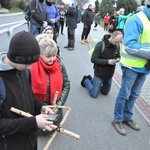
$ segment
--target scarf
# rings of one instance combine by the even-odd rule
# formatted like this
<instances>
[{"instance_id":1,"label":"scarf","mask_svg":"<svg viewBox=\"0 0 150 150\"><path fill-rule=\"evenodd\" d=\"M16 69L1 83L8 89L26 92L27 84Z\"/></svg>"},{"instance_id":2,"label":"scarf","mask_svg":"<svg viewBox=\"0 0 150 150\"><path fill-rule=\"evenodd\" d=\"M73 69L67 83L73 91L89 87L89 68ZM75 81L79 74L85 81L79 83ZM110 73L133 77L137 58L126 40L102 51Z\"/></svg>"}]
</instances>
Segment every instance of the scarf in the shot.
<instances>
[{"instance_id":1,"label":"scarf","mask_svg":"<svg viewBox=\"0 0 150 150\"><path fill-rule=\"evenodd\" d=\"M52 6L53 2L49 2L46 0L46 5L51 6Z\"/></svg>"},{"instance_id":2,"label":"scarf","mask_svg":"<svg viewBox=\"0 0 150 150\"><path fill-rule=\"evenodd\" d=\"M46 102L46 98L48 83L48 78L49 80L49 85L50 89L47 91L50 91L50 93L48 93L50 97L50 104L53 104L53 101L55 93L57 90L59 93L57 98L57 102L60 98L62 93L63 85L63 77L60 63L57 57L56 59L52 65L49 65L45 64L42 58L39 58L38 62L35 63L31 65L30 69L31 73L32 89L34 94L40 99L44 102ZM47 75L48 73L48 77Z\"/></svg>"}]
</instances>

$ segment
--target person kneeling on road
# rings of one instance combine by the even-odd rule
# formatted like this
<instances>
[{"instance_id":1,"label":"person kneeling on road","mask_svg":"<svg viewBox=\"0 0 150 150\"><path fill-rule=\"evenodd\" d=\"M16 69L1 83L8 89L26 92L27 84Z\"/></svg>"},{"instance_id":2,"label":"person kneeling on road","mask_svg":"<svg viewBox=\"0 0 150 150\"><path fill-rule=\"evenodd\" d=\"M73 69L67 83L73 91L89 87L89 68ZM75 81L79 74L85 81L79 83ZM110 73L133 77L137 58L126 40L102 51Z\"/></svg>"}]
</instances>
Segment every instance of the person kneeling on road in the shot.
<instances>
[{"instance_id":1,"label":"person kneeling on road","mask_svg":"<svg viewBox=\"0 0 150 150\"><path fill-rule=\"evenodd\" d=\"M123 36L121 32L119 31L115 31L111 34L113 35L105 34L102 40L103 41L98 42L95 47L94 51L91 58L91 62L94 63L94 75L93 79L90 75L85 75L82 80L81 82L81 86L84 87L86 87L91 97L96 98L100 92L105 95L108 95L109 92L111 87L112 81L112 77L114 73L116 63L119 62L120 54L119 50L120 50L119 42L120 44L122 41ZM105 46L103 51L102 48L103 43Z\"/></svg>"}]
</instances>

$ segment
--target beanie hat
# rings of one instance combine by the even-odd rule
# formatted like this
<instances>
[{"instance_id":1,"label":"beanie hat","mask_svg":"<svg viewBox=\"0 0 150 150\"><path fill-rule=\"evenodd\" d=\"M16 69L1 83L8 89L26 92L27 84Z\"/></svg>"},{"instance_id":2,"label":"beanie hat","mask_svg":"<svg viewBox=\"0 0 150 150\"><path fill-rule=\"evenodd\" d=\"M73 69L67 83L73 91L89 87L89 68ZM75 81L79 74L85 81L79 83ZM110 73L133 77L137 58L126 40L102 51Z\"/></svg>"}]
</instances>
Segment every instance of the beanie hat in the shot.
<instances>
[{"instance_id":1,"label":"beanie hat","mask_svg":"<svg viewBox=\"0 0 150 150\"><path fill-rule=\"evenodd\" d=\"M47 26L43 28L42 33L44 33L48 30L52 30L53 32L53 28L51 26L47 25Z\"/></svg>"},{"instance_id":2,"label":"beanie hat","mask_svg":"<svg viewBox=\"0 0 150 150\"><path fill-rule=\"evenodd\" d=\"M9 49L7 55L7 56L9 59L11 61L15 63L22 64L29 64L33 63L37 61L40 55L40 48L38 43L34 36L30 33L26 31L23 31L16 33L12 38L9 45Z\"/></svg>"},{"instance_id":3,"label":"beanie hat","mask_svg":"<svg viewBox=\"0 0 150 150\"><path fill-rule=\"evenodd\" d=\"M72 8L76 8L76 4L74 3L72 3Z\"/></svg>"}]
</instances>

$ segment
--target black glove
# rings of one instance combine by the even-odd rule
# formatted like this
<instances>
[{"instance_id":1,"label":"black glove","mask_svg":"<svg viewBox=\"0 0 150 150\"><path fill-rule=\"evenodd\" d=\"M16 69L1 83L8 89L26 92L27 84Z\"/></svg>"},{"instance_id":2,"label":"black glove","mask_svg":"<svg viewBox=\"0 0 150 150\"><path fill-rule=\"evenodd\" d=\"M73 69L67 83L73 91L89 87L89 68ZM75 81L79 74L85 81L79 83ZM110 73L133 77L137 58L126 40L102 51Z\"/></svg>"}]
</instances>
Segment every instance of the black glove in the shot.
<instances>
[{"instance_id":1,"label":"black glove","mask_svg":"<svg viewBox=\"0 0 150 150\"><path fill-rule=\"evenodd\" d=\"M149 61L145 64L145 68L148 70L150 70L150 60L147 60Z\"/></svg>"}]
</instances>

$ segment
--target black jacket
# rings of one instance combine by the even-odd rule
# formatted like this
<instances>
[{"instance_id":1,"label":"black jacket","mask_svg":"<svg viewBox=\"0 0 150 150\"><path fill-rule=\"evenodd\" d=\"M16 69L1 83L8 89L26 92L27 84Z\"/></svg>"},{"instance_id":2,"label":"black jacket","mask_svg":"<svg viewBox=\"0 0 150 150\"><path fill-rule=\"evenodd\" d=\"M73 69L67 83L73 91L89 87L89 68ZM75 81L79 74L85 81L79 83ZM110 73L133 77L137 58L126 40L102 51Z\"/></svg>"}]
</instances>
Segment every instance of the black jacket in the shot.
<instances>
[{"instance_id":1,"label":"black jacket","mask_svg":"<svg viewBox=\"0 0 150 150\"><path fill-rule=\"evenodd\" d=\"M97 77L102 78L109 78L113 76L115 68L115 65L109 65L108 62L109 59L113 59L120 58L120 51L119 53L120 46L115 45L111 44L108 40L110 37L110 35L104 35L103 39L102 39L105 44L105 48L103 52L102 51L102 42L98 42L95 47L91 60L92 63L94 63L94 73Z\"/></svg>"},{"instance_id":2,"label":"black jacket","mask_svg":"<svg viewBox=\"0 0 150 150\"><path fill-rule=\"evenodd\" d=\"M33 115L39 114L42 106L45 105L41 101L36 99L32 92L30 85L26 76L25 71L18 71L15 69L11 69L13 70L2 71L0 72L0 76L1 76L4 82L6 90L6 97L4 101L3 102L0 114L0 150L37 150L37 139L36 135L37 125L35 117L31 117L29 118L18 115L10 111L10 108L13 107L28 112Z\"/></svg>"},{"instance_id":3,"label":"black jacket","mask_svg":"<svg viewBox=\"0 0 150 150\"><path fill-rule=\"evenodd\" d=\"M38 26L42 26L43 25L43 21L47 21L47 17L46 8L45 4L41 2L38 1L40 0L32 0L29 5L29 8L32 16L31 21L32 24Z\"/></svg>"},{"instance_id":4,"label":"black jacket","mask_svg":"<svg viewBox=\"0 0 150 150\"><path fill-rule=\"evenodd\" d=\"M66 20L67 18L66 22L67 20L66 24L67 23L68 28L73 29L75 29L77 26L77 12L76 8L70 7L69 6L67 13L66 17L67 16Z\"/></svg>"},{"instance_id":5,"label":"black jacket","mask_svg":"<svg viewBox=\"0 0 150 150\"><path fill-rule=\"evenodd\" d=\"M91 26L93 22L94 18L94 14L92 10L88 9L86 9L83 15L83 21L84 25Z\"/></svg>"}]
</instances>

